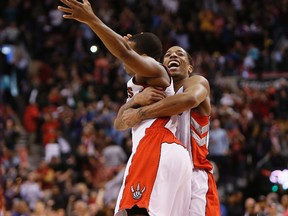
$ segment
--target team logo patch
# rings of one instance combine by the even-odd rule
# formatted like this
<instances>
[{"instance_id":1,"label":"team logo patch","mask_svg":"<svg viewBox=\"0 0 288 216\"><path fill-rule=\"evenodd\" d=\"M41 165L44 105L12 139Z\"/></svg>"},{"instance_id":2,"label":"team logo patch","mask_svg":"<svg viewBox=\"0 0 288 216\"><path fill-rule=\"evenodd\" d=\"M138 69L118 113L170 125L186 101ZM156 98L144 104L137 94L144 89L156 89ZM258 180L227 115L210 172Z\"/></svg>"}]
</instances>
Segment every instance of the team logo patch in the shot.
<instances>
[{"instance_id":1,"label":"team logo patch","mask_svg":"<svg viewBox=\"0 0 288 216\"><path fill-rule=\"evenodd\" d=\"M136 188L136 190L135 190L133 185L131 186L131 190L133 198L137 200L141 199L142 195L146 189L145 185L141 190L140 184L139 182Z\"/></svg>"}]
</instances>

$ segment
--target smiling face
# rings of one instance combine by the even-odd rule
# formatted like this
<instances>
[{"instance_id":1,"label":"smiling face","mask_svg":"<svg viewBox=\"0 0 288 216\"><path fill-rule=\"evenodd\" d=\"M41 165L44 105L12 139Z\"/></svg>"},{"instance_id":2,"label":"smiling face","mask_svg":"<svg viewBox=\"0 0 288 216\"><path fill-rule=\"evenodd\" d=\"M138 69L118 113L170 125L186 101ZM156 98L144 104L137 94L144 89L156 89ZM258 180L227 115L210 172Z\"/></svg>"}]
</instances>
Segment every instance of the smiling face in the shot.
<instances>
[{"instance_id":1,"label":"smiling face","mask_svg":"<svg viewBox=\"0 0 288 216\"><path fill-rule=\"evenodd\" d=\"M164 65L169 68L171 75L172 76L174 81L181 80L187 78L192 71L193 69L192 62L191 64L187 53L183 48L182 48L178 46L174 46L170 48L169 48L165 54L163 60L163 65Z\"/></svg>"}]
</instances>

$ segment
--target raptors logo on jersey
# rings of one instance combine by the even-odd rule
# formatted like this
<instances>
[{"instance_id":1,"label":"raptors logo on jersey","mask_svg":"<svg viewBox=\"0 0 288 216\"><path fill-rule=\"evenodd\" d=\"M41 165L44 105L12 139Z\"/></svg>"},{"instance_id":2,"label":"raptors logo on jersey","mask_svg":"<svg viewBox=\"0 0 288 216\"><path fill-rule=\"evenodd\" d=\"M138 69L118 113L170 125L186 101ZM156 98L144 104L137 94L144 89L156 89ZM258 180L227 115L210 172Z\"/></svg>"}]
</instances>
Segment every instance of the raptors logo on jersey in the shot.
<instances>
[{"instance_id":1,"label":"raptors logo on jersey","mask_svg":"<svg viewBox=\"0 0 288 216\"><path fill-rule=\"evenodd\" d=\"M140 185L140 183L138 183L136 188L135 190L133 185L131 186L131 190L133 198L137 200L141 199L142 195L144 192L146 188L145 185L141 190Z\"/></svg>"}]
</instances>

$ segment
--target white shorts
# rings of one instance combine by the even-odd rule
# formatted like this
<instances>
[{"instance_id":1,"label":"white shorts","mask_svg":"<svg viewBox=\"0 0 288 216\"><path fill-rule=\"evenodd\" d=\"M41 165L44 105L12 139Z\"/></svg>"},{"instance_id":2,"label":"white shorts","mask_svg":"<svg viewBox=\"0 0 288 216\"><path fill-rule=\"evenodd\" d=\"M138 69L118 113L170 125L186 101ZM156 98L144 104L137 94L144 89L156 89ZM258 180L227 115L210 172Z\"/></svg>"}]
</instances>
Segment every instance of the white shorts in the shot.
<instances>
[{"instance_id":1,"label":"white shorts","mask_svg":"<svg viewBox=\"0 0 288 216\"><path fill-rule=\"evenodd\" d=\"M220 205L219 200L216 183L215 182L212 173L208 171L204 170L197 169L193 169L192 176L192 182L191 193L192 191L190 210L190 216L220 216Z\"/></svg>"},{"instance_id":2,"label":"white shorts","mask_svg":"<svg viewBox=\"0 0 288 216\"><path fill-rule=\"evenodd\" d=\"M158 169L150 199L148 207L148 212L150 216L189 216L189 209L191 198L191 185L192 167L190 158L187 150L181 145L173 143L171 144L163 143L161 146L161 155ZM122 198L123 192L125 186L124 184L129 168L132 159L130 157L126 167L124 180L118 197L115 209L115 213L117 213L119 209L119 205Z\"/></svg>"}]
</instances>

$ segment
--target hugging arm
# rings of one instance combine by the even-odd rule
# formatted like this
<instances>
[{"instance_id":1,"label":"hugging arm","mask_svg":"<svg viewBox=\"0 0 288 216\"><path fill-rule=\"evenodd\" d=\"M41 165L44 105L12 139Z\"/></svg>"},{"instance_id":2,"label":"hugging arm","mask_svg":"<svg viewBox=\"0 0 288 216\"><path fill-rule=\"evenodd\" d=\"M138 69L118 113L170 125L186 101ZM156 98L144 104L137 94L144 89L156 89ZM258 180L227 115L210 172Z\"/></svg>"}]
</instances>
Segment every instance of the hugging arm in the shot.
<instances>
[{"instance_id":1,"label":"hugging arm","mask_svg":"<svg viewBox=\"0 0 288 216\"><path fill-rule=\"evenodd\" d=\"M210 96L210 89L208 81L202 76L195 75L189 78L185 81L184 88L184 92L167 97L164 99L148 106L141 107L137 109L127 109L123 114L122 119L128 127L133 127L137 121L138 122L147 119L159 117L164 117L179 114L189 109L197 108L206 98Z\"/></svg>"},{"instance_id":2,"label":"hugging arm","mask_svg":"<svg viewBox=\"0 0 288 216\"><path fill-rule=\"evenodd\" d=\"M125 123L125 122L122 121L122 118L123 112L129 108L134 108L138 105L132 100L129 101L125 103L125 104L121 106L118 112L116 119L114 121L114 126L116 130L125 130L129 128Z\"/></svg>"},{"instance_id":3,"label":"hugging arm","mask_svg":"<svg viewBox=\"0 0 288 216\"><path fill-rule=\"evenodd\" d=\"M129 128L130 128L126 123L122 121L122 116L124 112L130 108L135 108L151 104L156 102L166 97L165 93L163 91L153 87L148 87L144 89L144 91L139 93L132 97L132 99L123 105L121 107L118 112L117 116L114 122L114 127L118 130L125 130ZM135 124L139 123L141 121L137 121Z\"/></svg>"}]
</instances>

